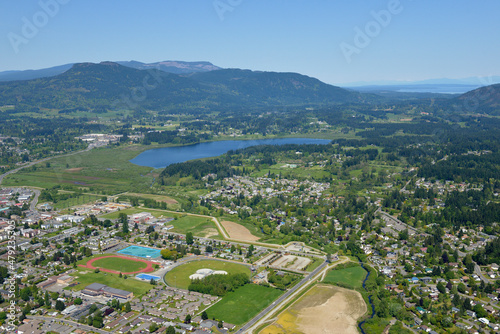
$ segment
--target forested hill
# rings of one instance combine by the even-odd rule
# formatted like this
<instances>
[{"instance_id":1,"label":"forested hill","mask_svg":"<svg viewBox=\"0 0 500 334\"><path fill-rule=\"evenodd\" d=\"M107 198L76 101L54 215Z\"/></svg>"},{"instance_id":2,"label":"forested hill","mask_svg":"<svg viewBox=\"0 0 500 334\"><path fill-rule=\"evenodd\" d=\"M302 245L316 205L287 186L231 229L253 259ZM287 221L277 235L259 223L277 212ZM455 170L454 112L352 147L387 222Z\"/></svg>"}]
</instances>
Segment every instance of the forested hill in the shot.
<instances>
[{"instance_id":1,"label":"forested hill","mask_svg":"<svg viewBox=\"0 0 500 334\"><path fill-rule=\"evenodd\" d=\"M484 113L494 115L500 115L500 84L495 84L493 85L485 86L466 93L456 98L454 102L456 104L458 104L459 108L465 112L474 113Z\"/></svg>"},{"instance_id":2,"label":"forested hill","mask_svg":"<svg viewBox=\"0 0 500 334\"><path fill-rule=\"evenodd\" d=\"M59 109L81 108L106 110L121 108L149 108L158 110L173 109L224 109L244 106L249 108L256 107L294 105L314 105L337 104L362 101L366 95L326 84L316 79L294 73L282 73L256 72L240 70L219 70L189 75L179 75L156 70L140 70L109 62L99 64L87 63L76 64L69 70L56 76L25 81L17 81L0 83L0 98L4 104L30 106Z\"/></svg>"}]
</instances>

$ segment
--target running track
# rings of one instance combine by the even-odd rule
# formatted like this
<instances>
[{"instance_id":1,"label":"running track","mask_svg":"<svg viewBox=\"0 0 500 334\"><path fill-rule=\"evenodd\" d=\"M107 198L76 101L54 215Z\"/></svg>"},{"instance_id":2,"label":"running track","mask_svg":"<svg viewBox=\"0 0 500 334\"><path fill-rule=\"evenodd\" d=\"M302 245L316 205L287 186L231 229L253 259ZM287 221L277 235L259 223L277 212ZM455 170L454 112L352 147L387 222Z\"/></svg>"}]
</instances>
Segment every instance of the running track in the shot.
<instances>
[{"instance_id":1,"label":"running track","mask_svg":"<svg viewBox=\"0 0 500 334\"><path fill-rule=\"evenodd\" d=\"M90 260L84 265L81 264L78 266L90 269L97 269L92 263L96 261L101 259L114 257L115 258L120 258L134 261L139 262L143 262L147 264L147 267L138 271L132 272L122 272L122 274L130 275L131 274L143 273L147 273L155 271L153 267L154 264L158 264L158 263L151 261L140 259L134 258L118 255L107 255L109 256L104 256L96 258ZM113 270L104 268L99 268L100 271L102 271L110 273L118 274L121 272Z\"/></svg>"}]
</instances>

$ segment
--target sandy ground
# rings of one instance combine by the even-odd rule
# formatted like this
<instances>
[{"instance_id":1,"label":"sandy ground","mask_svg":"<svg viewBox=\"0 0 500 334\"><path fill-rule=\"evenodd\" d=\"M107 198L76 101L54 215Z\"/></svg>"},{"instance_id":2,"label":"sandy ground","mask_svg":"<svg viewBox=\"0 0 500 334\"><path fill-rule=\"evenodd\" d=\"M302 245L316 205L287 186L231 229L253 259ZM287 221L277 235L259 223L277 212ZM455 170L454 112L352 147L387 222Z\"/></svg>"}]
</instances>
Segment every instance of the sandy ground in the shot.
<instances>
[{"instance_id":1,"label":"sandy ground","mask_svg":"<svg viewBox=\"0 0 500 334\"><path fill-rule=\"evenodd\" d=\"M275 322L260 332L260 334L293 334L297 333L310 334L330 333L357 334L357 319L363 315L366 311L367 307L361 295L355 291L328 285L318 285L308 292L288 309L280 314Z\"/></svg>"},{"instance_id":2,"label":"sandy ground","mask_svg":"<svg viewBox=\"0 0 500 334\"><path fill-rule=\"evenodd\" d=\"M79 172L84 169L82 168L69 168L71 169L66 169L65 171L70 173L74 173Z\"/></svg>"},{"instance_id":3,"label":"sandy ground","mask_svg":"<svg viewBox=\"0 0 500 334\"><path fill-rule=\"evenodd\" d=\"M245 241L255 241L259 240L259 237L257 237L251 234L249 230L245 227L239 224L233 222L227 221L221 221L221 223L229 235L231 239L233 239Z\"/></svg>"},{"instance_id":4,"label":"sandy ground","mask_svg":"<svg viewBox=\"0 0 500 334\"><path fill-rule=\"evenodd\" d=\"M219 235L218 230L214 228L207 228L202 231L203 234L204 232L204 238L211 238L211 237Z\"/></svg>"}]
</instances>

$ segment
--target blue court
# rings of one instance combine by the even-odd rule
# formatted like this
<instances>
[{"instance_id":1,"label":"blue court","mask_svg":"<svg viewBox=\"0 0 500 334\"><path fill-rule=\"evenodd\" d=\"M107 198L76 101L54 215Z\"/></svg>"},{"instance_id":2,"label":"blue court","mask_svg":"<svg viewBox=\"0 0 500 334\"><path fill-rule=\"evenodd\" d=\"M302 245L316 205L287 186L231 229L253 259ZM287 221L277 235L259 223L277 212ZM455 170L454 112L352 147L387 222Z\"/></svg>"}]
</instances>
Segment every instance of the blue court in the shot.
<instances>
[{"instance_id":1,"label":"blue court","mask_svg":"<svg viewBox=\"0 0 500 334\"><path fill-rule=\"evenodd\" d=\"M136 276L136 277L143 280L151 281L151 279L156 280L154 281L160 280L160 277L152 275L149 275L147 274L142 273Z\"/></svg>"},{"instance_id":2,"label":"blue court","mask_svg":"<svg viewBox=\"0 0 500 334\"><path fill-rule=\"evenodd\" d=\"M156 258L160 256L160 250L146 247L138 246L130 246L126 248L117 252L117 253L121 254L128 255L145 258Z\"/></svg>"}]
</instances>

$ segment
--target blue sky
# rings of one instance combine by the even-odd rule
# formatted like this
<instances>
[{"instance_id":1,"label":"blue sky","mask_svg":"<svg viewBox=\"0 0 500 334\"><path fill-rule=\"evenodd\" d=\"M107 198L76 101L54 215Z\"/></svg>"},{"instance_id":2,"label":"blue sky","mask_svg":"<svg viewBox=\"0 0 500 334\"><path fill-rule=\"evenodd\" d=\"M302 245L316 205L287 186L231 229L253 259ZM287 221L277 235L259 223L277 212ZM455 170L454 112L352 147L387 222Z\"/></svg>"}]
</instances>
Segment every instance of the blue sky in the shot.
<instances>
[{"instance_id":1,"label":"blue sky","mask_svg":"<svg viewBox=\"0 0 500 334\"><path fill-rule=\"evenodd\" d=\"M0 71L43 68L73 62L116 60L135 60L145 62L154 62L164 60L209 61L219 66L283 72L299 72L333 84L363 81L398 80L421 80L433 78L458 78L495 75L500 75L500 45L498 41L500 29L500 0L469 1L459 0L349 0L151 0L145 1L119 0L60 0L22 1L0 0Z\"/></svg>"}]
</instances>

